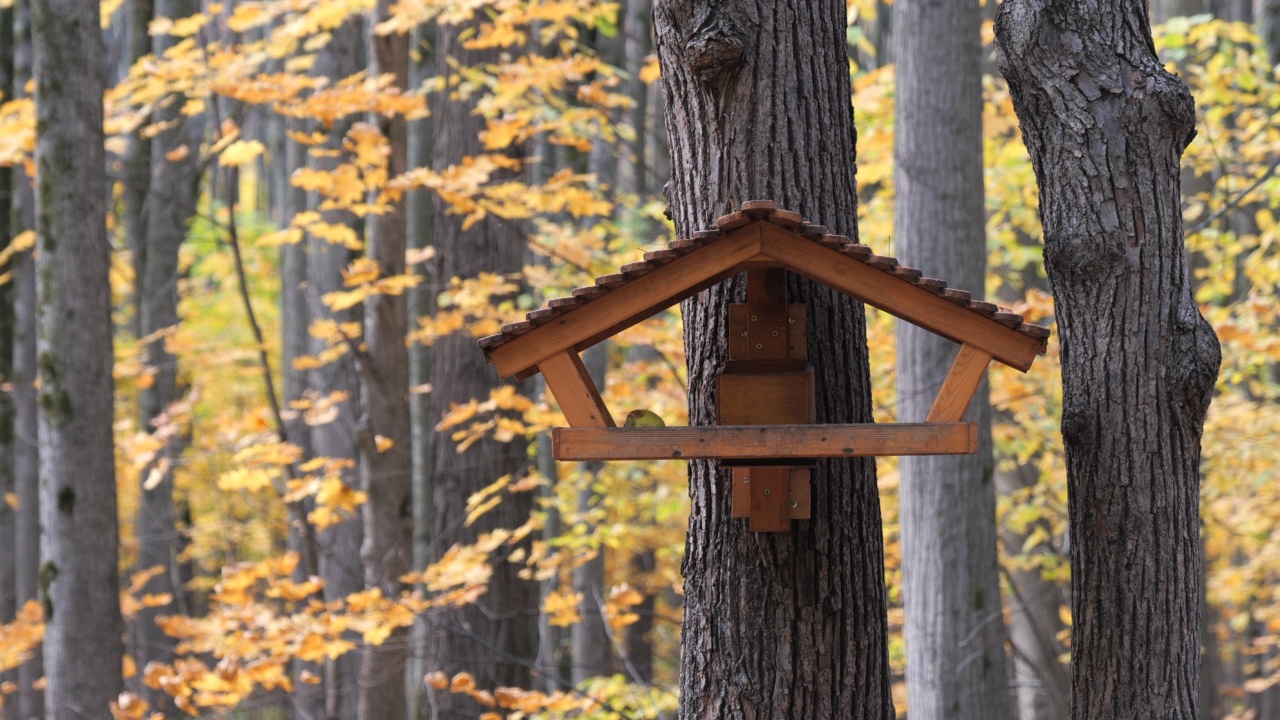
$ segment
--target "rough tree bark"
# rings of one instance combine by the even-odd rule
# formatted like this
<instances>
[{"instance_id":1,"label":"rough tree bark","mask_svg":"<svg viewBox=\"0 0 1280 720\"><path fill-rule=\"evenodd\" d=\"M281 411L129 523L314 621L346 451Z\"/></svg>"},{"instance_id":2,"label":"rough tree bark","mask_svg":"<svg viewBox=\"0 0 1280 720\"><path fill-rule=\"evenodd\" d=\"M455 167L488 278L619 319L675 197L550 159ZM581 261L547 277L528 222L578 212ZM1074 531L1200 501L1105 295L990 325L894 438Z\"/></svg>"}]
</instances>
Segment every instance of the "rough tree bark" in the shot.
<instances>
[{"instance_id":1,"label":"rough tree bark","mask_svg":"<svg viewBox=\"0 0 1280 720\"><path fill-rule=\"evenodd\" d=\"M681 670L681 716L705 718L893 718L889 683L881 527L873 461L862 459L821 462L812 487L812 521L794 523L790 533L752 535L743 521L729 520L729 475L702 461L690 464L692 505L684 568L686 597ZM655 1L655 24L674 174L668 188L669 209L680 237L705 227L746 199L767 198L849 237L856 237L855 143L845 45L845 4L837 0L735 3ZM807 303L809 354L815 369L818 422L870 422L870 394L862 305L808 281L794 277L789 288L793 301ZM719 285L684 303L691 424L713 423L713 377L725 362L727 303L740 299L741 280Z\"/></svg>"},{"instance_id":2,"label":"rough tree bark","mask_svg":"<svg viewBox=\"0 0 1280 720\"><path fill-rule=\"evenodd\" d=\"M37 113L37 217L38 357L42 560L39 579L47 624L44 645L49 720L105 716L110 703L122 689L122 623L119 604L117 503L113 454L113 393L108 240L105 222L107 190L103 129L104 55L98 4L71 0L39 0L31 4Z\"/></svg>"},{"instance_id":3,"label":"rough tree bark","mask_svg":"<svg viewBox=\"0 0 1280 720\"><path fill-rule=\"evenodd\" d=\"M427 669L451 673L463 670L473 673L480 688L501 685L529 687L538 647L537 627L538 603L536 583L518 578L518 567L495 556L493 576L487 593L470 607L433 613ZM478 535L500 527L513 528L525 522L531 508L530 492L512 495L469 527L462 526L467 497L505 474L517 473L526 465L527 447L523 441L503 443L487 437L460 454L449 433L438 433L435 439L433 561L454 544L474 542ZM438 256L432 274L442 284L453 278L474 278L482 271L503 274L521 272L526 246L523 235L510 223L490 216L464 232L461 214L446 214L447 208L437 200L434 231ZM451 403L465 404L473 398L485 399L501 380L480 360L473 336L461 331L438 339L433 346L429 419L434 425L449 409ZM448 100L434 112L436 168L442 168L483 152L477 133L484 127L483 119L473 113L476 98ZM465 67L498 61L497 50L466 50L459 35L475 25L440 25L437 32L436 57L452 57ZM429 699L436 719L472 718L484 711L475 702L447 691L429 691Z\"/></svg>"},{"instance_id":4,"label":"rough tree bark","mask_svg":"<svg viewBox=\"0 0 1280 720\"><path fill-rule=\"evenodd\" d=\"M1196 719L1200 668L1198 588L1200 572L1198 501L1200 438L1220 359L1218 341L1191 296L1183 244L1179 189L1179 157L1194 135L1194 104L1184 84L1165 70L1153 51L1145 0L1006 0L995 23L1000 59L1036 172L1045 240L1045 257L1061 338L1064 391L1062 429L1067 460L1073 582L1073 638L1072 717Z\"/></svg>"},{"instance_id":5,"label":"rough tree bark","mask_svg":"<svg viewBox=\"0 0 1280 720\"><path fill-rule=\"evenodd\" d=\"M405 343L408 313L406 295L372 295L364 302L364 335L368 363L361 374L363 410L358 445L362 485L369 498L363 506L364 536L361 552L366 587L380 588L386 597L398 597L402 586L400 578L410 568L412 520L410 497L410 452L408 354ZM406 715L404 671L409 637L409 628L398 628L379 646L366 645L363 651L359 703L359 717L397 719ZM369 218L366 255L377 263L383 277L403 275L406 270L406 216L403 202L395 202L387 213ZM394 74L396 88L408 88L408 34L379 35L372 29L390 15L390 0L378 0L369 20L370 74ZM369 119L378 125L389 146L388 169L391 178L405 173L407 161L407 126L403 116L378 116ZM379 450L377 439L391 440L390 446Z\"/></svg>"},{"instance_id":6,"label":"rough tree bark","mask_svg":"<svg viewBox=\"0 0 1280 720\"><path fill-rule=\"evenodd\" d=\"M992 415L985 381L968 409L966 420L977 422L979 439L977 455L901 457L900 511L908 703L913 720L999 720L1013 717L1004 645L1006 636L1001 606L996 545L994 466L991 439ZM896 64L895 181L895 255L907 265L981 295L985 284L986 256L982 151L981 20L979 0L939 3L928 0L896 0L892 7ZM957 351L956 344L908 322L897 323L898 421L923 422Z\"/></svg>"},{"instance_id":7,"label":"rough tree bark","mask_svg":"<svg viewBox=\"0 0 1280 720\"><path fill-rule=\"evenodd\" d=\"M176 357L167 350L164 338L156 335L178 324L178 253L185 238L189 219L196 213L199 174L197 164L201 122L181 115L182 99L177 96L171 104L156 109L153 120L173 124L151 140L150 156L152 163L145 218L145 242L137 287L140 337L154 336L145 348L146 364L155 377L151 385L140 392L140 418L143 430L164 439L164 448L140 476L141 488L135 528L138 542L137 570L162 569L144 585L143 592L177 597L179 541L173 495L173 469L184 446L183 433L175 431L167 414L169 406L180 397ZM156 625L157 617L175 612L173 605L140 609L135 619L135 658L143 670L152 662L171 662L176 641ZM178 19L194 15L199 5L192 0L155 0L155 16ZM140 691L144 699L159 712L170 714L177 710L169 693L141 684ZM178 41L161 33L152 38L152 51L157 57Z\"/></svg>"}]
</instances>

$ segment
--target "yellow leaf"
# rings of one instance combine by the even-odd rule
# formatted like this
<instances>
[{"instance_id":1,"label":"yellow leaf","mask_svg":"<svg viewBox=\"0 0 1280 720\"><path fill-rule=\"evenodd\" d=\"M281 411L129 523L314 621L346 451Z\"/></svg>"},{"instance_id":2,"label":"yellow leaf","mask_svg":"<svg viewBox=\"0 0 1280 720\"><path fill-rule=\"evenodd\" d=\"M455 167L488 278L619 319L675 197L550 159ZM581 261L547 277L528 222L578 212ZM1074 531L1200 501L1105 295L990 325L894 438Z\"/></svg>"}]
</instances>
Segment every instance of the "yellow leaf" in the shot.
<instances>
[{"instance_id":1,"label":"yellow leaf","mask_svg":"<svg viewBox=\"0 0 1280 720\"><path fill-rule=\"evenodd\" d=\"M187 158L190 153L190 147L186 143L171 150L165 154L166 160L173 162L178 162Z\"/></svg>"},{"instance_id":2,"label":"yellow leaf","mask_svg":"<svg viewBox=\"0 0 1280 720\"><path fill-rule=\"evenodd\" d=\"M1072 626L1072 619L1071 610L1068 605L1061 605L1058 610L1059 618L1063 625L1068 627Z\"/></svg>"},{"instance_id":3,"label":"yellow leaf","mask_svg":"<svg viewBox=\"0 0 1280 720\"><path fill-rule=\"evenodd\" d=\"M381 274L381 268L377 261L366 257L355 260L346 268L341 271L345 286L352 287L368 283L378 279Z\"/></svg>"},{"instance_id":4,"label":"yellow leaf","mask_svg":"<svg viewBox=\"0 0 1280 720\"><path fill-rule=\"evenodd\" d=\"M4 501L10 508L10 509L15 511L19 509L19 499L17 494L12 492L4 493Z\"/></svg>"},{"instance_id":5,"label":"yellow leaf","mask_svg":"<svg viewBox=\"0 0 1280 720\"><path fill-rule=\"evenodd\" d=\"M449 685L449 681L447 676L443 672L435 671L424 676L424 681L427 685L436 690L445 690Z\"/></svg>"},{"instance_id":6,"label":"yellow leaf","mask_svg":"<svg viewBox=\"0 0 1280 720\"><path fill-rule=\"evenodd\" d=\"M361 303L370 293L370 288L366 286L349 291L338 291L327 293L322 296L322 300L326 306L336 312L348 309Z\"/></svg>"},{"instance_id":7,"label":"yellow leaf","mask_svg":"<svg viewBox=\"0 0 1280 720\"><path fill-rule=\"evenodd\" d=\"M380 435L375 435L375 445L378 452L385 452L393 447L394 447L394 441L390 438Z\"/></svg>"},{"instance_id":8,"label":"yellow leaf","mask_svg":"<svg viewBox=\"0 0 1280 720\"><path fill-rule=\"evenodd\" d=\"M644 64L639 72L638 76L641 81L646 84L651 84L657 81L661 77L660 65L656 54L651 54L645 58Z\"/></svg>"},{"instance_id":9,"label":"yellow leaf","mask_svg":"<svg viewBox=\"0 0 1280 720\"><path fill-rule=\"evenodd\" d=\"M219 165L224 166L239 166L254 160L266 150L261 142L254 140L240 140L234 142L223 151L219 157Z\"/></svg>"},{"instance_id":10,"label":"yellow leaf","mask_svg":"<svg viewBox=\"0 0 1280 720\"><path fill-rule=\"evenodd\" d=\"M583 595L570 591L554 591L548 593L543 604L543 610L549 616L548 621L553 625L561 627L567 627L583 620L578 610Z\"/></svg>"},{"instance_id":11,"label":"yellow leaf","mask_svg":"<svg viewBox=\"0 0 1280 720\"><path fill-rule=\"evenodd\" d=\"M239 490L243 490L247 492L257 492L273 487L272 476L264 468L237 468L222 474L217 481L218 488L225 492L233 492Z\"/></svg>"}]
</instances>

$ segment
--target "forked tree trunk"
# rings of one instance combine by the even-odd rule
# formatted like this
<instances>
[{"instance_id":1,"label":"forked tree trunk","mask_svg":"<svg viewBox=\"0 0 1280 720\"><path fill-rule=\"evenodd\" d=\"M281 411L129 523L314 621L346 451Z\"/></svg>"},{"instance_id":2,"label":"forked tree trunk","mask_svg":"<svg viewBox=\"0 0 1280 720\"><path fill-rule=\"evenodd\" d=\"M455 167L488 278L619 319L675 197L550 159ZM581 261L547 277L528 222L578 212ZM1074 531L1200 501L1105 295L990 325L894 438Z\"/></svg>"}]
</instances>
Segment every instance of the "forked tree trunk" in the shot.
<instances>
[{"instance_id":1,"label":"forked tree trunk","mask_svg":"<svg viewBox=\"0 0 1280 720\"><path fill-rule=\"evenodd\" d=\"M795 522L787 534L751 534L743 520L730 520L729 476L710 462L690 463L691 514L684 568L686 597L681 670L681 716L692 718L892 718L894 713L889 684L881 524L873 461L862 459L821 461L812 486L812 520ZM720 3L707 0L655 1L655 25L674 175L668 187L668 207L680 237L711 226L716 217L751 199L770 199L844 235L856 237L855 142L845 44L845 4L840 0ZM808 304L808 348L815 370L818 423L870 422L870 392L862 307L844 296L800 278L790 280L791 301ZM714 378L726 359L727 304L741 299L741 281L721 284L684 303L691 424L714 423Z\"/></svg>"},{"instance_id":2,"label":"forked tree trunk","mask_svg":"<svg viewBox=\"0 0 1280 720\"><path fill-rule=\"evenodd\" d=\"M1005 654L1005 635L996 552L994 465L991 435L992 415L985 381L967 410L966 419L977 423L979 442L977 455L901 457L900 509L908 703L913 720L1007 720L1013 716ZM978 0L898 0L892 5L896 64L895 181L895 252L903 263L982 295L986 266L982 144L980 9ZM958 349L954 343L910 323L898 322L898 421L923 422Z\"/></svg>"},{"instance_id":3,"label":"forked tree trunk","mask_svg":"<svg viewBox=\"0 0 1280 720\"><path fill-rule=\"evenodd\" d=\"M995 23L1002 63L1038 180L1046 260L1061 338L1064 391L1062 429L1067 460L1071 541L1073 640L1072 718L1154 718L1193 720L1197 717L1199 673L1199 442L1220 359L1218 341L1192 299L1186 265L1179 200L1179 157L1194 134L1194 104L1184 84L1165 70L1153 51L1145 0L1006 0Z\"/></svg>"},{"instance_id":4,"label":"forked tree trunk","mask_svg":"<svg viewBox=\"0 0 1280 720\"><path fill-rule=\"evenodd\" d=\"M117 501L113 455L113 395L108 238L105 224L107 189L103 130L104 54L98 3L79 0L38 0L32 4L37 116L37 227L39 236L36 269L39 304L38 354L42 556L39 580L46 618L44 653L47 684L47 720L107 716L109 704L122 689L122 625L119 602Z\"/></svg>"}]
</instances>

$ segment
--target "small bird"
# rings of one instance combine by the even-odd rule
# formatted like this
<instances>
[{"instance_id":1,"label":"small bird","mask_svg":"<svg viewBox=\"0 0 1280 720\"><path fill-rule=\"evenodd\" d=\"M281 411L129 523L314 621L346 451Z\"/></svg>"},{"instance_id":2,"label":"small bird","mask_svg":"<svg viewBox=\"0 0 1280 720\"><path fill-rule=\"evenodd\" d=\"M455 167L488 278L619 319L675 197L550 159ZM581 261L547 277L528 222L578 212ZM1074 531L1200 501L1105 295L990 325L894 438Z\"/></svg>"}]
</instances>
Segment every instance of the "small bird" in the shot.
<instances>
[{"instance_id":1,"label":"small bird","mask_svg":"<svg viewBox=\"0 0 1280 720\"><path fill-rule=\"evenodd\" d=\"M665 423L661 417L652 411L645 409L636 409L627 414L623 427L630 428L646 428L665 427Z\"/></svg>"}]
</instances>

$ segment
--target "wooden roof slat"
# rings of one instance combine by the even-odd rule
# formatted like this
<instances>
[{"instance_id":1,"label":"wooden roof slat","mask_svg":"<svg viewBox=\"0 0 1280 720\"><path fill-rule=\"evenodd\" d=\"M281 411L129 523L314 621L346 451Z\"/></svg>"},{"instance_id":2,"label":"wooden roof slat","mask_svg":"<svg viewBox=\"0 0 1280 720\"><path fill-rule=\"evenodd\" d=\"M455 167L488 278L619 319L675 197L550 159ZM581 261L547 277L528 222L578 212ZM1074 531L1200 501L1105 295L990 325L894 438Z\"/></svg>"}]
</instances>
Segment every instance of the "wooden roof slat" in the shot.
<instances>
[{"instance_id":1,"label":"wooden roof slat","mask_svg":"<svg viewBox=\"0 0 1280 720\"><path fill-rule=\"evenodd\" d=\"M1022 323L1023 319L1021 315L1014 313L1002 308L1001 310L992 315L992 319L1016 330Z\"/></svg>"},{"instance_id":2,"label":"wooden roof slat","mask_svg":"<svg viewBox=\"0 0 1280 720\"><path fill-rule=\"evenodd\" d=\"M986 317L990 318L999 310L999 306L995 304L979 300L970 300L965 306L970 310L981 314Z\"/></svg>"},{"instance_id":3,"label":"wooden roof slat","mask_svg":"<svg viewBox=\"0 0 1280 720\"><path fill-rule=\"evenodd\" d=\"M917 269L904 266L899 266L893 269L893 274L899 277L913 282L917 279L923 277L923 272Z\"/></svg>"},{"instance_id":4,"label":"wooden roof slat","mask_svg":"<svg viewBox=\"0 0 1280 720\"><path fill-rule=\"evenodd\" d=\"M752 218L746 212L735 212L720 217L715 222L716 227L721 231L727 232L746 225L751 222Z\"/></svg>"},{"instance_id":5,"label":"wooden roof slat","mask_svg":"<svg viewBox=\"0 0 1280 720\"><path fill-rule=\"evenodd\" d=\"M887 256L879 256L873 254L864 259L866 263L876 268L887 271L891 271L899 265L898 261L894 258Z\"/></svg>"},{"instance_id":6,"label":"wooden roof slat","mask_svg":"<svg viewBox=\"0 0 1280 720\"><path fill-rule=\"evenodd\" d=\"M947 300L965 307L971 298L971 293L967 291L953 288L948 288L941 293L941 296Z\"/></svg>"},{"instance_id":7,"label":"wooden roof slat","mask_svg":"<svg viewBox=\"0 0 1280 720\"><path fill-rule=\"evenodd\" d=\"M1038 339L1045 340L1051 335L1050 328L1030 323L1024 322L1017 328L1019 332Z\"/></svg>"},{"instance_id":8,"label":"wooden roof slat","mask_svg":"<svg viewBox=\"0 0 1280 720\"><path fill-rule=\"evenodd\" d=\"M935 294L941 294L947 287L947 283L943 280L922 277L917 279L916 284L925 289Z\"/></svg>"},{"instance_id":9,"label":"wooden roof slat","mask_svg":"<svg viewBox=\"0 0 1280 720\"><path fill-rule=\"evenodd\" d=\"M577 298L588 301L604 294L607 292L604 288L597 286L586 286L577 288L572 291L572 295Z\"/></svg>"},{"instance_id":10,"label":"wooden roof slat","mask_svg":"<svg viewBox=\"0 0 1280 720\"><path fill-rule=\"evenodd\" d=\"M840 252L845 255L861 262L866 262L869 258L873 257L870 248L864 245L850 243L840 248Z\"/></svg>"},{"instance_id":11,"label":"wooden roof slat","mask_svg":"<svg viewBox=\"0 0 1280 720\"><path fill-rule=\"evenodd\" d=\"M560 309L568 310L578 306L584 303L583 298L573 297L566 297L554 298L548 302L549 307Z\"/></svg>"},{"instance_id":12,"label":"wooden roof slat","mask_svg":"<svg viewBox=\"0 0 1280 720\"><path fill-rule=\"evenodd\" d=\"M1027 370L1041 349L1042 341L1000 324L936 295L918 292L915 286L901 282L890 273L884 272L785 231L763 225L764 252L793 270L860 300L871 303L901 318L959 343L968 343L991 354L995 359L1023 371Z\"/></svg>"},{"instance_id":13,"label":"wooden roof slat","mask_svg":"<svg viewBox=\"0 0 1280 720\"><path fill-rule=\"evenodd\" d=\"M768 217L769 213L776 208L775 202L771 200L750 200L742 203L740 207L741 211L746 213L754 218L761 219Z\"/></svg>"},{"instance_id":14,"label":"wooden roof slat","mask_svg":"<svg viewBox=\"0 0 1280 720\"><path fill-rule=\"evenodd\" d=\"M780 209L776 209L771 211L768 218L771 223L790 230L797 230L803 222L804 218L798 213Z\"/></svg>"}]
</instances>

